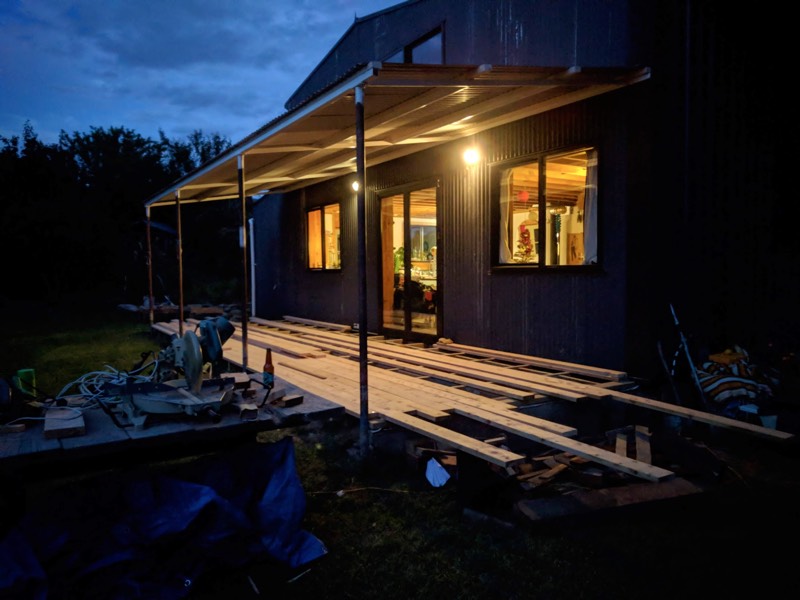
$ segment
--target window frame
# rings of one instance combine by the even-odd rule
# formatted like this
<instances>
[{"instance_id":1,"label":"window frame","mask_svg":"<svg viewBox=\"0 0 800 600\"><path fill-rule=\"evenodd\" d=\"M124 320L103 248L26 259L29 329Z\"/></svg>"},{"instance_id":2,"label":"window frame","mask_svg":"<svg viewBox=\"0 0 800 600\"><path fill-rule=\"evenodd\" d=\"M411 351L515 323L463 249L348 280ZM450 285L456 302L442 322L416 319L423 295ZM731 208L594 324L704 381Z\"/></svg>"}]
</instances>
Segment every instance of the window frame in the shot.
<instances>
[{"instance_id":1,"label":"window frame","mask_svg":"<svg viewBox=\"0 0 800 600\"><path fill-rule=\"evenodd\" d=\"M330 202L307 208L305 212L305 224L306 234L305 238L306 260L306 269L315 272L326 272L341 271L342 267L341 246L341 215L342 211L341 202ZM338 266L332 267L328 266L328 245L326 241L325 219L326 215L326 210L334 206L336 207L336 212L339 216L339 221L337 230L339 242L338 247L339 257ZM312 229L310 221L312 213L319 213L319 228L316 239L314 240L316 248L312 249ZM316 253L318 248L321 261L321 266L311 266L312 255Z\"/></svg>"},{"instance_id":2,"label":"window frame","mask_svg":"<svg viewBox=\"0 0 800 600\"><path fill-rule=\"evenodd\" d=\"M445 36L444 25L442 24L420 37L390 53L384 60L386 63L403 64L437 64L446 65L445 40ZM413 60L413 51L437 36L440 36L441 40L440 53L440 63L418 63Z\"/></svg>"},{"instance_id":3,"label":"window frame","mask_svg":"<svg viewBox=\"0 0 800 600\"><path fill-rule=\"evenodd\" d=\"M599 170L601 151L599 144L587 143L532 153L511 159L489 163L489 176L492 230L490 237L491 272L518 271L531 272L595 272L601 269L602 259L600 244L602 225L598 208L602 202L599 182L600 178ZM538 195L539 203L538 214L540 219L547 215L547 190L546 168L547 160L582 151L594 152L597 170L595 174L597 191L595 195L595 233L597 256L595 261L585 264L546 264L546 250L547 236L543 236L536 245L538 260L534 262L501 262L500 254L501 236L501 202L502 194L501 187L508 171L513 168L534 163L538 164Z\"/></svg>"}]
</instances>

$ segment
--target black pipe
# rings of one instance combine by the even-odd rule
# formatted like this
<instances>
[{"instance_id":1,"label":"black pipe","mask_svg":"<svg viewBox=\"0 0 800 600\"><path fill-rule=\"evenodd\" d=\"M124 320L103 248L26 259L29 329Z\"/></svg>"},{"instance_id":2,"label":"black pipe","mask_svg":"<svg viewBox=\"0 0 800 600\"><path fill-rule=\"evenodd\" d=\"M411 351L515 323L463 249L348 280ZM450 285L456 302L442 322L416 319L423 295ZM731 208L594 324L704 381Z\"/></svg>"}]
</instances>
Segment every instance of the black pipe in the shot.
<instances>
[{"instance_id":1,"label":"black pipe","mask_svg":"<svg viewBox=\"0 0 800 600\"><path fill-rule=\"evenodd\" d=\"M154 324L154 305L153 282L152 255L151 232L151 209L148 205L146 208L146 230L147 252L148 281L149 315L149 322L151 326Z\"/></svg>"},{"instance_id":2,"label":"black pipe","mask_svg":"<svg viewBox=\"0 0 800 600\"><path fill-rule=\"evenodd\" d=\"M248 309L247 311L249 290L248 281L248 245L247 222L247 206L244 185L244 155L239 155L238 160L238 185L239 197L241 205L241 216L242 220L241 231L242 260L243 278L242 291L243 289L241 334L242 336L242 371L246 373L248 364Z\"/></svg>"},{"instance_id":3,"label":"black pipe","mask_svg":"<svg viewBox=\"0 0 800 600\"><path fill-rule=\"evenodd\" d=\"M181 216L180 191L175 192L177 219L177 242L179 293L179 313L178 317L179 327L179 336L182 337L184 333L184 298L183 275L183 258Z\"/></svg>"},{"instance_id":4,"label":"black pipe","mask_svg":"<svg viewBox=\"0 0 800 600\"><path fill-rule=\"evenodd\" d=\"M356 154L357 176L358 259L359 299L359 354L360 376L360 412L359 441L361 457L366 457L369 451L369 427L368 416L369 412L367 366L367 295L366 262L365 188L364 123L364 93L362 85L355 88L356 116Z\"/></svg>"}]
</instances>

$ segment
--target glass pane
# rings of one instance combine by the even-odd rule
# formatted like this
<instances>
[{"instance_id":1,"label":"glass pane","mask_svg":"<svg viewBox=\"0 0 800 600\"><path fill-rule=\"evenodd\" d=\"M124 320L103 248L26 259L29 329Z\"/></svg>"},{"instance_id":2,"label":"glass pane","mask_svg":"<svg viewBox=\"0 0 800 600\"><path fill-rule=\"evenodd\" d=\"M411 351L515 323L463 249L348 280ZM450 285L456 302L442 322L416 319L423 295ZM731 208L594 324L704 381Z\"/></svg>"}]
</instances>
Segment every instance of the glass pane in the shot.
<instances>
[{"instance_id":1,"label":"glass pane","mask_svg":"<svg viewBox=\"0 0 800 600\"><path fill-rule=\"evenodd\" d=\"M404 63L404 51L400 50L386 59L384 62L391 63Z\"/></svg>"},{"instance_id":2,"label":"glass pane","mask_svg":"<svg viewBox=\"0 0 800 600\"><path fill-rule=\"evenodd\" d=\"M308 267L314 269L319 269L323 268L322 255L321 224L322 214L321 210L317 209L309 212L307 218L308 252Z\"/></svg>"},{"instance_id":3,"label":"glass pane","mask_svg":"<svg viewBox=\"0 0 800 600\"><path fill-rule=\"evenodd\" d=\"M324 231L325 237L324 241L326 254L325 269L337 269L341 268L340 246L340 208L338 204L334 204L324 207L324 219L325 227Z\"/></svg>"},{"instance_id":4,"label":"glass pane","mask_svg":"<svg viewBox=\"0 0 800 600\"><path fill-rule=\"evenodd\" d=\"M411 48L411 62L415 64L443 64L442 39L442 33L440 32L430 38Z\"/></svg>"},{"instance_id":5,"label":"glass pane","mask_svg":"<svg viewBox=\"0 0 800 600\"><path fill-rule=\"evenodd\" d=\"M382 261L383 317L383 327L404 329L403 297L404 263L404 228L403 195L397 195L381 199L381 227Z\"/></svg>"},{"instance_id":6,"label":"glass pane","mask_svg":"<svg viewBox=\"0 0 800 600\"><path fill-rule=\"evenodd\" d=\"M543 200L538 196L540 173L538 160L503 170L500 175L499 240L499 264L525 264L559 266L590 264L597 263L597 151L590 148L550 157L544 159L545 195Z\"/></svg>"},{"instance_id":7,"label":"glass pane","mask_svg":"<svg viewBox=\"0 0 800 600\"><path fill-rule=\"evenodd\" d=\"M406 285L406 300L411 311L411 328L416 332L435 335L437 331L437 305L439 301L437 279L437 233L436 188L432 187L411 192L410 197L410 215L409 234L411 267L410 276Z\"/></svg>"},{"instance_id":8,"label":"glass pane","mask_svg":"<svg viewBox=\"0 0 800 600\"><path fill-rule=\"evenodd\" d=\"M546 159L546 265L577 265L586 264L585 239L589 224L586 219L589 154L588 149ZM596 189L589 194L589 203L596 205ZM592 218L591 226L593 232L596 236L596 219ZM596 174L596 164L592 172Z\"/></svg>"},{"instance_id":9,"label":"glass pane","mask_svg":"<svg viewBox=\"0 0 800 600\"><path fill-rule=\"evenodd\" d=\"M504 170L501 177L500 211L501 243L500 262L509 264L520 263L538 263L539 215L539 202L538 198L539 178L538 161Z\"/></svg>"}]
</instances>

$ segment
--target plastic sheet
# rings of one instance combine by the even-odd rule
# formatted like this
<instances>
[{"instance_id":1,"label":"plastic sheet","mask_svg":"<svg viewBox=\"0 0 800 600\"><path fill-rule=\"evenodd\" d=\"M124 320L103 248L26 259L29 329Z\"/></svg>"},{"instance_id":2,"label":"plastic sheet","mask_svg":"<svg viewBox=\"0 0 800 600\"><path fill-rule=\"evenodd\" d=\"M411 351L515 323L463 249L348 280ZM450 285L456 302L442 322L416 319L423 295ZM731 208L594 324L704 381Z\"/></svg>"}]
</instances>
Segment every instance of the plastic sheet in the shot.
<instances>
[{"instance_id":1,"label":"plastic sheet","mask_svg":"<svg viewBox=\"0 0 800 600\"><path fill-rule=\"evenodd\" d=\"M294 447L290 436L272 444L255 444L236 451L194 461L167 475L141 472L99 477L79 486L66 487L29 511L0 544L0 598L52 599L57 598L181 598L189 595L197 578L214 569L223 569L266 560L294 569L321 557L328 551L320 540L300 527L306 508L305 495L295 468Z\"/></svg>"},{"instance_id":2,"label":"plastic sheet","mask_svg":"<svg viewBox=\"0 0 800 600\"><path fill-rule=\"evenodd\" d=\"M440 487L444 486L450 477L449 473L446 470L440 463L433 458L428 461L426 468L426 476L430 484L435 487Z\"/></svg>"}]
</instances>

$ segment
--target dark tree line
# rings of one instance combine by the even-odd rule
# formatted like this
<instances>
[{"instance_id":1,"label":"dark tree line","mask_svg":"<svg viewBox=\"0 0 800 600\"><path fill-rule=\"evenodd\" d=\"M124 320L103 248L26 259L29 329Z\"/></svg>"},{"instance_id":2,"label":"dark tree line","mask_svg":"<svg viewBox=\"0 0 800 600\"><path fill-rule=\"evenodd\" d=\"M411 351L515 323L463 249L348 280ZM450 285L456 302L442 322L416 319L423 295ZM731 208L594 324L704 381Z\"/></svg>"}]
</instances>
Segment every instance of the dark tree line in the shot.
<instances>
[{"instance_id":1,"label":"dark tree line","mask_svg":"<svg viewBox=\"0 0 800 600\"><path fill-rule=\"evenodd\" d=\"M195 131L184 139L168 139L161 131L157 141L123 127L94 127L87 133L61 131L57 144L42 143L30 123L25 123L21 136L0 137L0 252L3 268L3 283L0 287L0 300L23 300L57 302L72 298L102 297L104 302L140 303L147 292L146 234L144 202L153 195L231 146L227 137ZM182 210L185 290L187 302L222 302L237 298L241 264L238 235L241 213L237 203L218 202L205 205L185 205ZM177 269L174 207L153 208L151 218L158 226L152 229L156 302L168 295L177 303Z\"/></svg>"}]
</instances>

